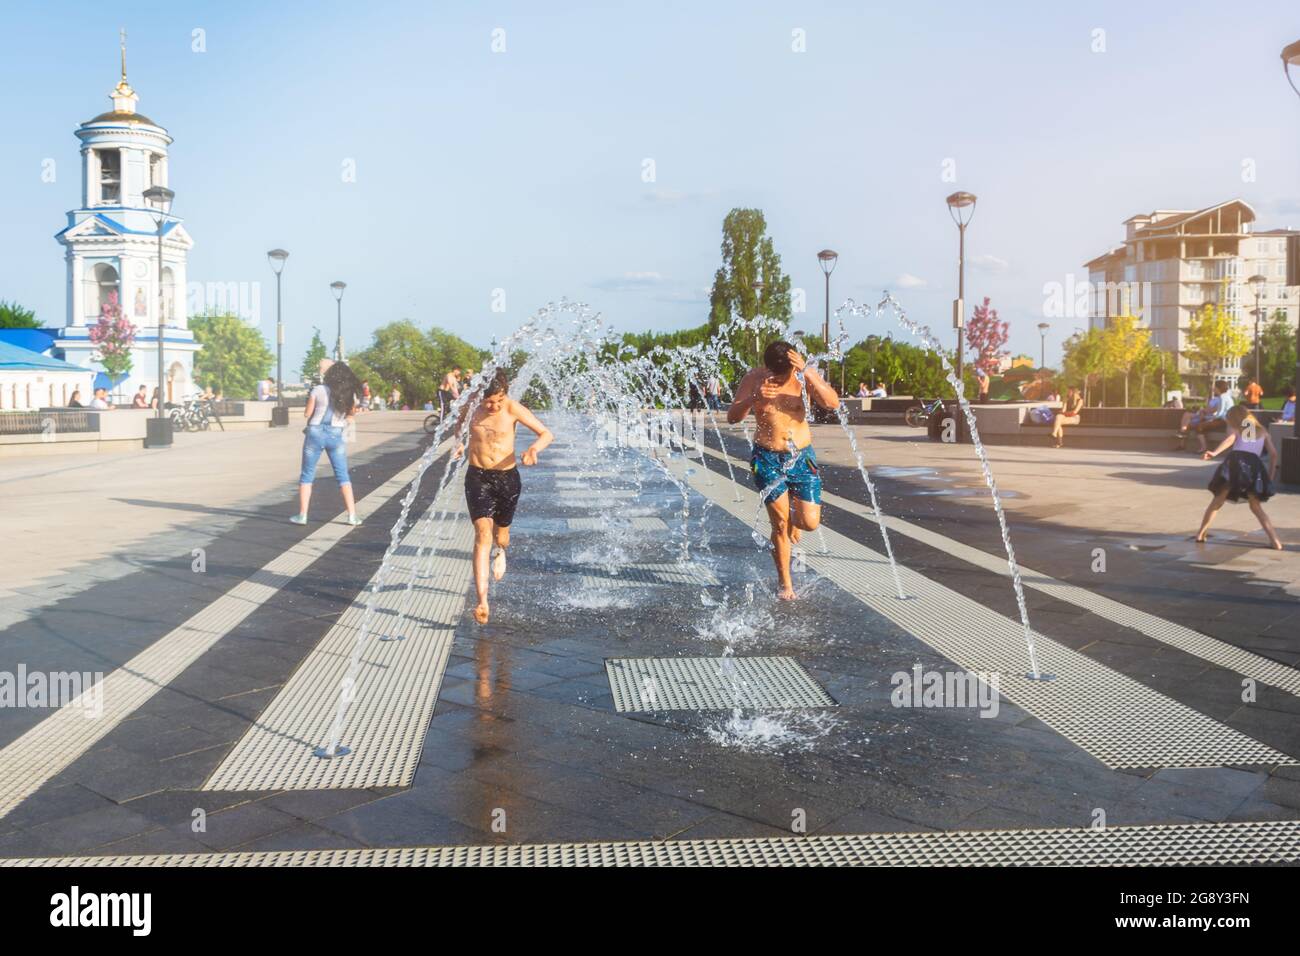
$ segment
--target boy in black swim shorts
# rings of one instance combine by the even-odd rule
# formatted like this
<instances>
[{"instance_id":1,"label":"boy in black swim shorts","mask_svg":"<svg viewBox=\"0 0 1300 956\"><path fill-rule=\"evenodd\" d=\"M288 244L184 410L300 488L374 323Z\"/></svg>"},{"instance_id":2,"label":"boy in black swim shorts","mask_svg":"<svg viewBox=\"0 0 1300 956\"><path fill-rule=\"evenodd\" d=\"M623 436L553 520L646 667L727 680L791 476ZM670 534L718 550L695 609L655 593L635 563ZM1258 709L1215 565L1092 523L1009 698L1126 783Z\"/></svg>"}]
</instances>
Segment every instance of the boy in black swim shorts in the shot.
<instances>
[{"instance_id":1,"label":"boy in black swim shorts","mask_svg":"<svg viewBox=\"0 0 1300 956\"><path fill-rule=\"evenodd\" d=\"M482 468L470 465L467 470L465 481L465 492L471 520L476 522L482 519L491 519L497 528L508 528L512 522L522 487L517 466L503 470Z\"/></svg>"},{"instance_id":2,"label":"boy in black swim shorts","mask_svg":"<svg viewBox=\"0 0 1300 956\"><path fill-rule=\"evenodd\" d=\"M499 370L485 387L483 398L476 405L472 400L461 415L469 414L469 465L465 481L466 500L475 531L473 566L478 603L473 614L478 624L486 624L489 618L488 587L489 561L492 580L500 581L506 572L506 552L510 539L510 528L521 492L521 483L515 457L515 427L521 423L538 437L519 457L525 466L536 465L538 455L553 441L553 435L531 411L508 395L509 381L504 371ZM454 451L457 457L465 453L463 445ZM456 430L459 435L463 417Z\"/></svg>"}]
</instances>

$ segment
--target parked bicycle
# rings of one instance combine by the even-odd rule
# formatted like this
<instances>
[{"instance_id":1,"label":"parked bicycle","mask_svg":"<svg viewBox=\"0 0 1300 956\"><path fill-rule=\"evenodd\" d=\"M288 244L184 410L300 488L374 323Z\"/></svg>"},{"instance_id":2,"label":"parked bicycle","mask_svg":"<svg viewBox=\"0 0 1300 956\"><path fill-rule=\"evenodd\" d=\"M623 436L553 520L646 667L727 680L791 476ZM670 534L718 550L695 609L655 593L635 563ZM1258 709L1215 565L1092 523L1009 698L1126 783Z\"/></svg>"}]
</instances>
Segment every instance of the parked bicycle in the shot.
<instances>
[{"instance_id":1,"label":"parked bicycle","mask_svg":"<svg viewBox=\"0 0 1300 956\"><path fill-rule=\"evenodd\" d=\"M168 414L172 421L174 430L197 431L207 431L211 426L211 419L215 416L210 402L200 396L193 396L178 404L170 404Z\"/></svg>"},{"instance_id":2,"label":"parked bicycle","mask_svg":"<svg viewBox=\"0 0 1300 956\"><path fill-rule=\"evenodd\" d=\"M923 402L909 406L904 413L906 424L911 427L925 427L933 416L944 410L944 401L940 399L935 399L928 402Z\"/></svg>"}]
</instances>

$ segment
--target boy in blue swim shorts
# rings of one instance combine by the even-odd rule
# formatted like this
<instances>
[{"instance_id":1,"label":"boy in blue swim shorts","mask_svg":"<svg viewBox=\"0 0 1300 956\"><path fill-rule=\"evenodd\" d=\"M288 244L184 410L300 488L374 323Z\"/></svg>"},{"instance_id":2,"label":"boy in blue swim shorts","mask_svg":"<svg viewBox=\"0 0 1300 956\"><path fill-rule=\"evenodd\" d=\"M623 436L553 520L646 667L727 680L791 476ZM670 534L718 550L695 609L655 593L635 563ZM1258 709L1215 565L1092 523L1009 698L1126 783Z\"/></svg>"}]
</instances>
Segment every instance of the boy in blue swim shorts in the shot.
<instances>
[{"instance_id":1,"label":"boy in blue swim shorts","mask_svg":"<svg viewBox=\"0 0 1300 956\"><path fill-rule=\"evenodd\" d=\"M801 372L810 402L832 411L840 404L838 395L813 367L807 367L802 356L786 341L772 342L764 352L764 366L750 371L741 381L727 415L728 423L737 424L753 411L757 427L750 469L768 512L780 600L789 600L795 597L790 571L790 556L803 531L815 530L820 524L821 480L798 376Z\"/></svg>"}]
</instances>

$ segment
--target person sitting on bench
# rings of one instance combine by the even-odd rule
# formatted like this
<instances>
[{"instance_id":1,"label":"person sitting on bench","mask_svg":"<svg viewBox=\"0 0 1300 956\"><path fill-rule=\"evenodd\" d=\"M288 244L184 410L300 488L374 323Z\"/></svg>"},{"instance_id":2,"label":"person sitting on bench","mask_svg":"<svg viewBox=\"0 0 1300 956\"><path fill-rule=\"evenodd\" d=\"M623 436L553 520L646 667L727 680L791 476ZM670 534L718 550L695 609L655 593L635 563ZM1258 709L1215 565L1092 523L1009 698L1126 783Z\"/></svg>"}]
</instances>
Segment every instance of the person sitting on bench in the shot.
<instances>
[{"instance_id":1,"label":"person sitting on bench","mask_svg":"<svg viewBox=\"0 0 1300 956\"><path fill-rule=\"evenodd\" d=\"M1053 419L1052 435L1054 448L1059 448L1063 446L1064 425L1079 425L1084 402L1080 391L1076 386L1068 389L1063 408L1057 411Z\"/></svg>"},{"instance_id":2,"label":"person sitting on bench","mask_svg":"<svg viewBox=\"0 0 1300 956\"><path fill-rule=\"evenodd\" d=\"M1207 449L1205 434L1225 420L1229 411L1234 403L1226 381L1219 380L1214 385L1215 394L1203 409L1183 414L1177 437L1184 442L1190 429L1196 433L1199 446L1198 451L1203 454Z\"/></svg>"}]
</instances>

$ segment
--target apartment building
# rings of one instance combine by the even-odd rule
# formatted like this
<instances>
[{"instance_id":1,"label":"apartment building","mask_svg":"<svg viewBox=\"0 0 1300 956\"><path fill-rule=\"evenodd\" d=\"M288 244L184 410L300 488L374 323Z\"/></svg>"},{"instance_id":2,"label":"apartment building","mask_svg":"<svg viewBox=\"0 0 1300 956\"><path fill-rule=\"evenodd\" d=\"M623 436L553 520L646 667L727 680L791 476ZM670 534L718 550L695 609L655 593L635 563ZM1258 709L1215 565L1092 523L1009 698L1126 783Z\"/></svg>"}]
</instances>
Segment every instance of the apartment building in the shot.
<instances>
[{"instance_id":1,"label":"apartment building","mask_svg":"<svg viewBox=\"0 0 1300 956\"><path fill-rule=\"evenodd\" d=\"M1128 313L1141 317L1152 332L1153 344L1176 353L1182 373L1204 374L1207 370L1184 357L1192 316L1207 303L1221 302L1253 337L1256 294L1249 280L1258 275L1265 278L1260 304L1267 318L1284 308L1293 328L1300 313L1300 289L1286 287L1286 248L1291 229L1255 230L1256 213L1248 203L1236 199L1198 210L1158 210L1126 219L1125 242L1087 263L1091 291L1090 326L1103 329L1109 317ZM1238 358L1225 363L1216 373L1235 384L1241 373Z\"/></svg>"}]
</instances>

